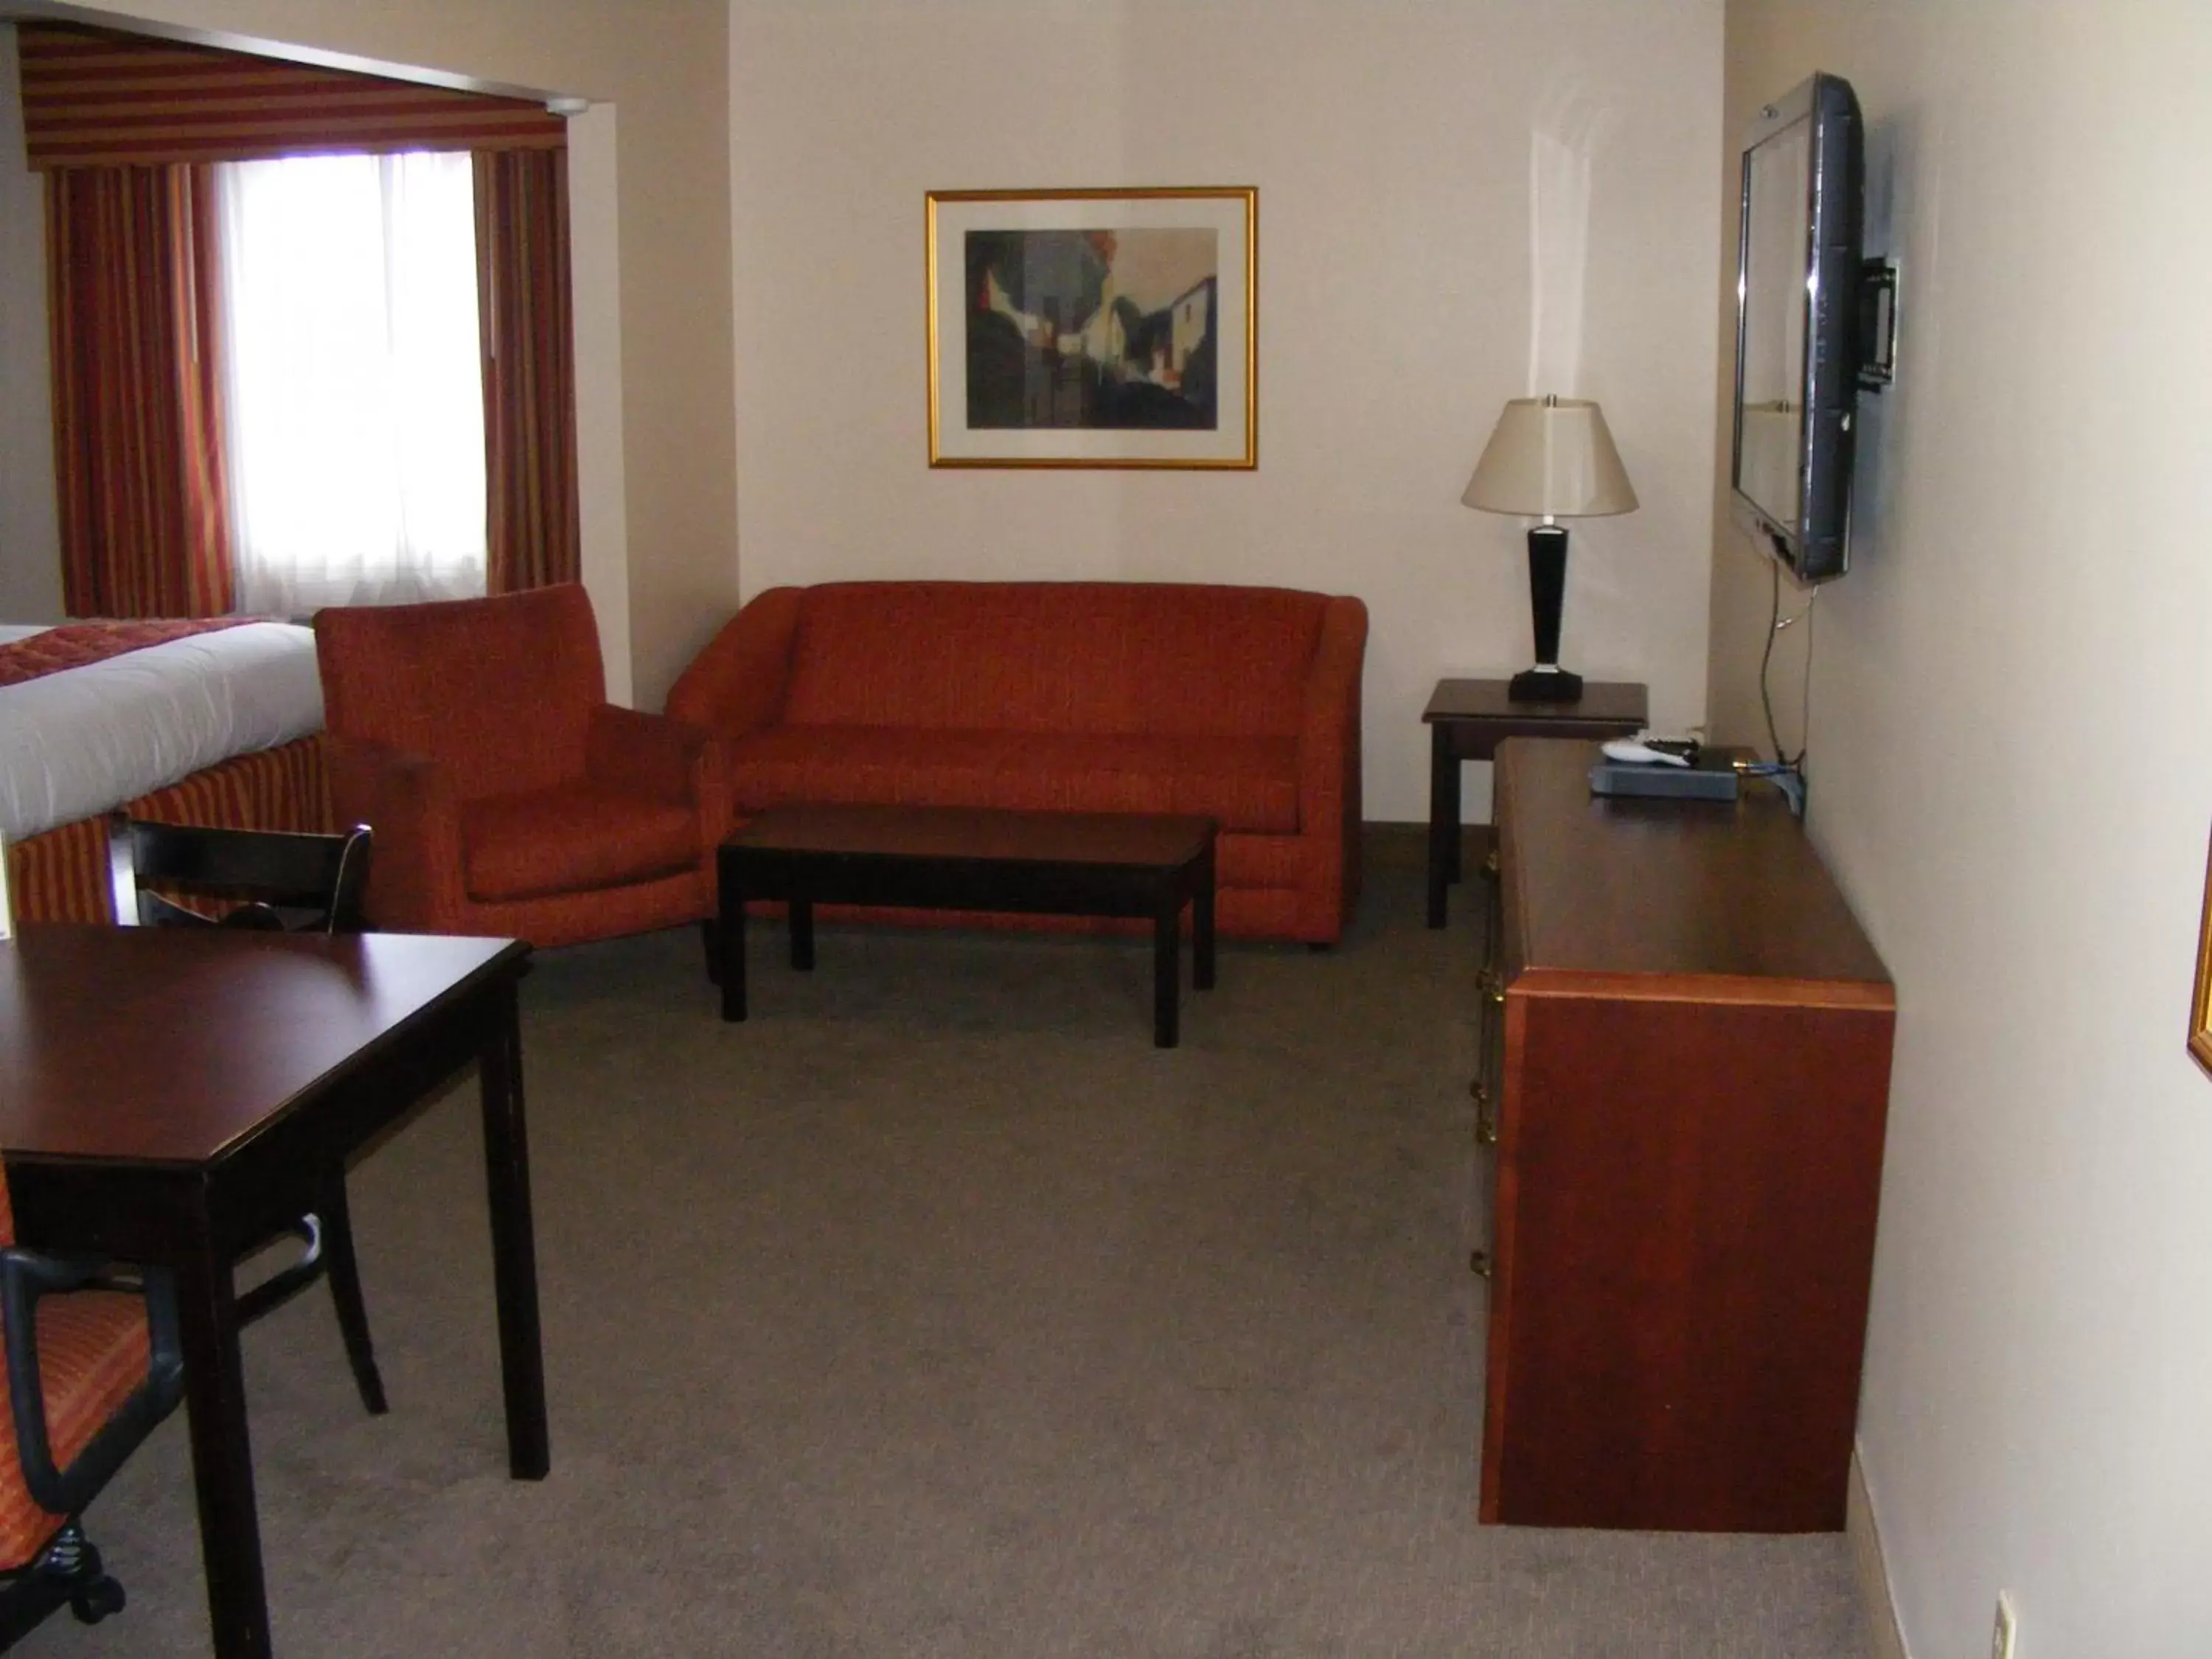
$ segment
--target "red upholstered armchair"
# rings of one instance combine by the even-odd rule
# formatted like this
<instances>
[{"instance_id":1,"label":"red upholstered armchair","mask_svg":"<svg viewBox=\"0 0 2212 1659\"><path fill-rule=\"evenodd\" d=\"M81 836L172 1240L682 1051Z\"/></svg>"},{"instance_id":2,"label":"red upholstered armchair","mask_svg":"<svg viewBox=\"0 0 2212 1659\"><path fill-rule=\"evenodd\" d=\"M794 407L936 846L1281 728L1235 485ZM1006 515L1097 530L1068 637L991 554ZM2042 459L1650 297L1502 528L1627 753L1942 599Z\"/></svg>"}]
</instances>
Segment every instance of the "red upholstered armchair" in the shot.
<instances>
[{"instance_id":1,"label":"red upholstered armchair","mask_svg":"<svg viewBox=\"0 0 2212 1659\"><path fill-rule=\"evenodd\" d=\"M373 927L395 930L518 937L544 947L699 921L712 909L714 850L730 815L720 759L705 734L679 722L609 705L592 608L581 586L564 585L483 599L387 607L331 607L315 617L333 807L340 822L370 823L377 842L365 910Z\"/></svg>"}]
</instances>

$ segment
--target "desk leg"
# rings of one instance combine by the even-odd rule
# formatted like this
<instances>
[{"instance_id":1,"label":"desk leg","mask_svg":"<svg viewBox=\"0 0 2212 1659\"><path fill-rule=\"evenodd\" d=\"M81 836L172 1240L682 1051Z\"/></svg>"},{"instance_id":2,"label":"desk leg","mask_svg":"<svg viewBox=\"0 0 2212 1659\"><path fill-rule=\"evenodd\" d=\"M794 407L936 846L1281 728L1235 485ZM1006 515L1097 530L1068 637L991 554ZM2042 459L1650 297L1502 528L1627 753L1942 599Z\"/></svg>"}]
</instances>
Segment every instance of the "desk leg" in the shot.
<instances>
[{"instance_id":1,"label":"desk leg","mask_svg":"<svg viewBox=\"0 0 2212 1659\"><path fill-rule=\"evenodd\" d=\"M188 1421L214 1650L220 1659L266 1659L271 1652L231 1261L216 1250L204 1209L195 1217L197 1232L176 1272Z\"/></svg>"},{"instance_id":2,"label":"desk leg","mask_svg":"<svg viewBox=\"0 0 2212 1659\"><path fill-rule=\"evenodd\" d=\"M1431 724L1431 803L1427 866L1427 927L1433 929L1444 927L1447 919L1447 889L1460 876L1459 860L1462 763L1453 747L1448 726L1439 720Z\"/></svg>"},{"instance_id":3,"label":"desk leg","mask_svg":"<svg viewBox=\"0 0 2212 1659\"><path fill-rule=\"evenodd\" d=\"M531 1206L516 985L511 981L501 988L493 1030L480 1058L483 1139L493 1247L497 1314L511 1474L515 1479L543 1479L550 1468Z\"/></svg>"}]
</instances>

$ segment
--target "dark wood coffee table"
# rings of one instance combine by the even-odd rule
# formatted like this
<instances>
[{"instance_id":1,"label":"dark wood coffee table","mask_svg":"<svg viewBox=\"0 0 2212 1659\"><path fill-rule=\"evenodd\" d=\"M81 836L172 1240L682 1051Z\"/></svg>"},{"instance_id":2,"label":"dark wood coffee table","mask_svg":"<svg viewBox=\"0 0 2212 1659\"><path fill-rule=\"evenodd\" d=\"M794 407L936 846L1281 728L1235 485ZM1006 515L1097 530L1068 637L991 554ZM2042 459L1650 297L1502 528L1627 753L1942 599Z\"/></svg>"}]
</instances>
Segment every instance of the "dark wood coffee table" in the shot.
<instances>
[{"instance_id":1,"label":"dark wood coffee table","mask_svg":"<svg viewBox=\"0 0 2212 1659\"><path fill-rule=\"evenodd\" d=\"M750 900L782 900L789 905L792 965L802 970L813 967L812 906L823 902L1110 917L1151 917L1154 923L1155 1044L1171 1048L1178 1041L1179 921L1186 903L1192 911L1194 988L1208 990L1214 982L1215 822L1210 817L1129 813L1091 814L900 806L792 805L758 813L722 844L718 857L719 919L715 945L725 1020L745 1018L744 906Z\"/></svg>"}]
</instances>

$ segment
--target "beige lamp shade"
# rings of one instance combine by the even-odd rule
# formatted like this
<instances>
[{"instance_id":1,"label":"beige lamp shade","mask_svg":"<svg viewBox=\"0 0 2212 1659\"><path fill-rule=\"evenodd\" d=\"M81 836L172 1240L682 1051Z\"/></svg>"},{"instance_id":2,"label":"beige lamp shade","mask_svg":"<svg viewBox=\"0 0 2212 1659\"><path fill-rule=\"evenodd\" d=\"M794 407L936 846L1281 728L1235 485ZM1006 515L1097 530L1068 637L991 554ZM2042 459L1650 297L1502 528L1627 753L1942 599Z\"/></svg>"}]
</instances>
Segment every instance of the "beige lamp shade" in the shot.
<instances>
[{"instance_id":1,"label":"beige lamp shade","mask_svg":"<svg viewBox=\"0 0 2212 1659\"><path fill-rule=\"evenodd\" d=\"M1506 404L1462 497L1464 505L1494 513L1547 517L1603 516L1634 511L1639 504L1596 402L1548 397L1510 399Z\"/></svg>"}]
</instances>

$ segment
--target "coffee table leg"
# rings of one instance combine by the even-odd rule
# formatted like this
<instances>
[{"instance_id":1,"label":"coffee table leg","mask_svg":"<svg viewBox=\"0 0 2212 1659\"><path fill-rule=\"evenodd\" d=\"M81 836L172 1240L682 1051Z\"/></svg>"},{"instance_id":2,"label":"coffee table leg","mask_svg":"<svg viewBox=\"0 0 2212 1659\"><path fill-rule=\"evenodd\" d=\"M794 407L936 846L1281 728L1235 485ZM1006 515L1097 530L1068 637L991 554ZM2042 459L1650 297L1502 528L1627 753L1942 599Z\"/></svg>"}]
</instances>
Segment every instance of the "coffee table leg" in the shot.
<instances>
[{"instance_id":1,"label":"coffee table leg","mask_svg":"<svg viewBox=\"0 0 2212 1659\"><path fill-rule=\"evenodd\" d=\"M1215 857L1213 846L1210 842L1200 866L1198 881L1192 899L1194 989L1210 990L1215 984Z\"/></svg>"},{"instance_id":2,"label":"coffee table leg","mask_svg":"<svg viewBox=\"0 0 2212 1659\"><path fill-rule=\"evenodd\" d=\"M787 901L792 964L795 970L811 970L815 965L812 900L808 897L794 896Z\"/></svg>"},{"instance_id":3,"label":"coffee table leg","mask_svg":"<svg viewBox=\"0 0 2212 1659\"><path fill-rule=\"evenodd\" d=\"M1180 964L1179 936L1180 903L1172 896L1156 915L1154 944L1155 1047L1167 1048L1177 1046Z\"/></svg>"},{"instance_id":4,"label":"coffee table leg","mask_svg":"<svg viewBox=\"0 0 2212 1659\"><path fill-rule=\"evenodd\" d=\"M744 977L744 901L742 890L726 867L720 883L719 941L722 1019L728 1022L743 1022L746 1018L746 991Z\"/></svg>"}]
</instances>

